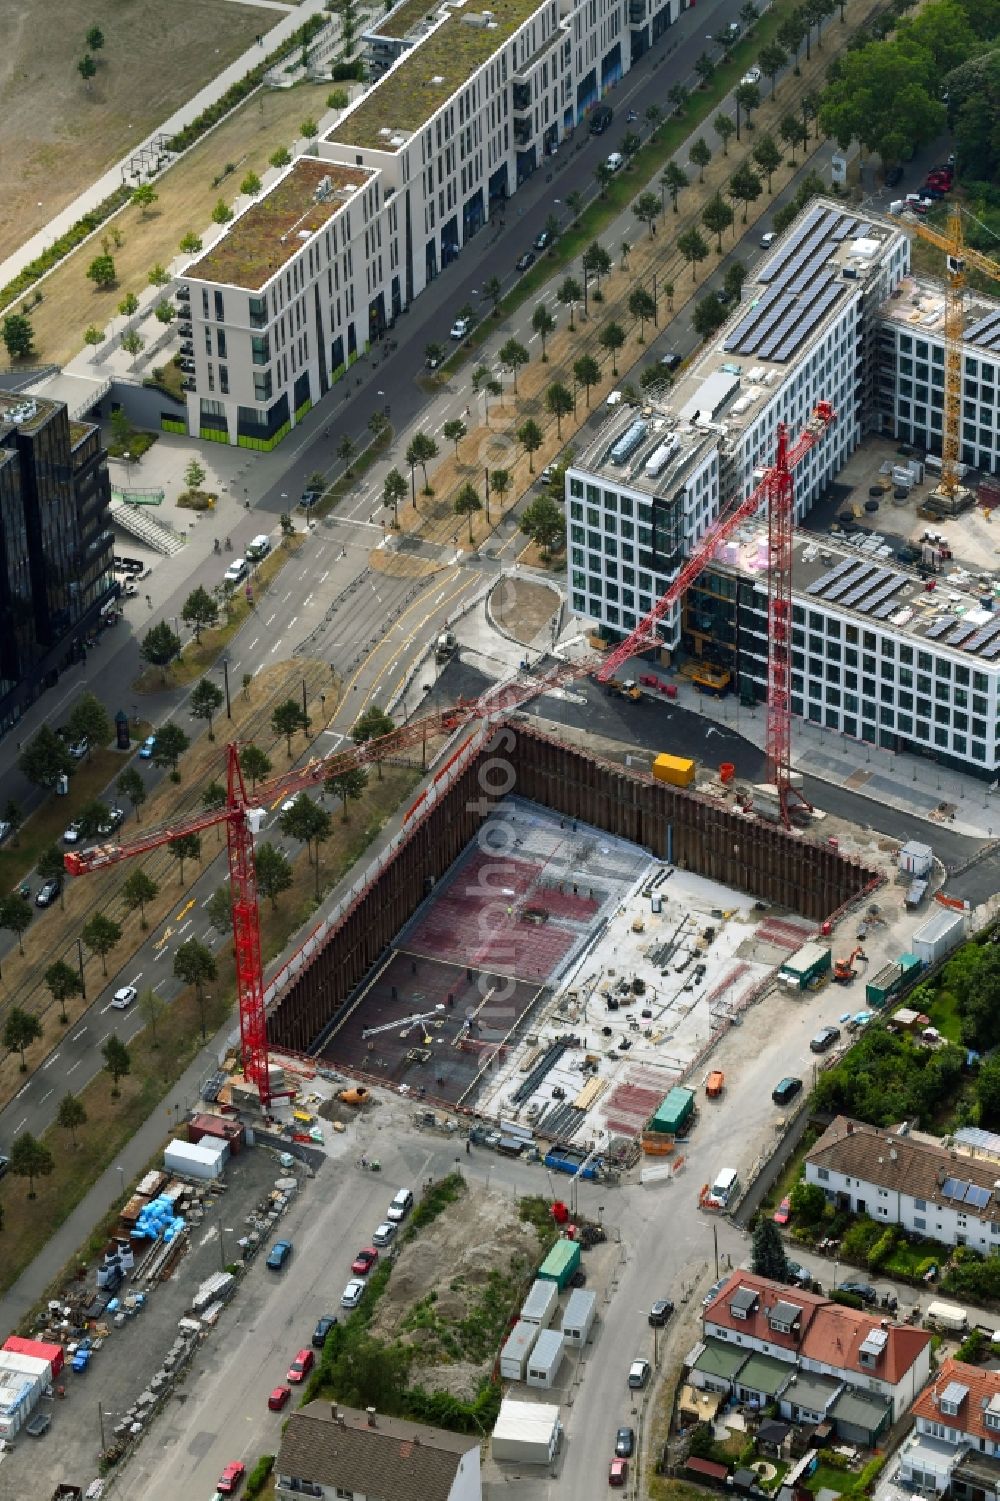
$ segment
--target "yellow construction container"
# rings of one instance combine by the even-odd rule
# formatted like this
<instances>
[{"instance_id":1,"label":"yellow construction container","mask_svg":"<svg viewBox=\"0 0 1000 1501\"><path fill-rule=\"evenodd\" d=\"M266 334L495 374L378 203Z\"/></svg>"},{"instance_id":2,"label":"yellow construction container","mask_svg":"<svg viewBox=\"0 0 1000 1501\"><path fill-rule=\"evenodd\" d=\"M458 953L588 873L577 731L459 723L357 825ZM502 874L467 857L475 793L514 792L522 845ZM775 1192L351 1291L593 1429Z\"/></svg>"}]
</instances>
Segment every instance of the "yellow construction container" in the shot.
<instances>
[{"instance_id":1,"label":"yellow construction container","mask_svg":"<svg viewBox=\"0 0 1000 1501\"><path fill-rule=\"evenodd\" d=\"M696 764L694 760L661 753L654 760L652 770L653 778L680 787L687 787L694 784L696 772Z\"/></svg>"}]
</instances>

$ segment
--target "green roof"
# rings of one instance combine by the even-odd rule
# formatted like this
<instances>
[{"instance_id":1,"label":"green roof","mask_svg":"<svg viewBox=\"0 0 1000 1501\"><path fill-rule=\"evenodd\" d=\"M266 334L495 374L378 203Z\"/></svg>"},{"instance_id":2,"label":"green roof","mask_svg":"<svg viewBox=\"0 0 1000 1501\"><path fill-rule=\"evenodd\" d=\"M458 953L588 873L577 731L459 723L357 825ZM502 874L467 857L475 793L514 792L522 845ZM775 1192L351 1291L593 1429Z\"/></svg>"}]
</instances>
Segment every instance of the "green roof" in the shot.
<instances>
[{"instance_id":1,"label":"green roof","mask_svg":"<svg viewBox=\"0 0 1000 1501\"><path fill-rule=\"evenodd\" d=\"M441 10L441 0L404 0L403 4L397 6L374 27L370 29L370 34L395 39L403 39L423 20L436 18Z\"/></svg>"},{"instance_id":2,"label":"green roof","mask_svg":"<svg viewBox=\"0 0 1000 1501\"><path fill-rule=\"evenodd\" d=\"M466 8L448 15L446 21L414 47L364 95L358 105L347 113L326 138L332 142L395 152L405 143L392 144L390 137L397 132L409 136L418 131L509 39L527 19L542 8L540 0L489 0L490 22L480 24L482 13Z\"/></svg>"},{"instance_id":3,"label":"green roof","mask_svg":"<svg viewBox=\"0 0 1000 1501\"><path fill-rule=\"evenodd\" d=\"M705 1340L702 1352L692 1366L693 1370L728 1381L734 1379L748 1359L748 1353L746 1349L733 1346L722 1340L710 1338Z\"/></svg>"},{"instance_id":4,"label":"green roof","mask_svg":"<svg viewBox=\"0 0 1000 1501\"><path fill-rule=\"evenodd\" d=\"M740 1371L738 1377L738 1385L751 1391L758 1392L767 1397L772 1397L778 1394L796 1371L794 1363L771 1356L755 1352Z\"/></svg>"}]
</instances>

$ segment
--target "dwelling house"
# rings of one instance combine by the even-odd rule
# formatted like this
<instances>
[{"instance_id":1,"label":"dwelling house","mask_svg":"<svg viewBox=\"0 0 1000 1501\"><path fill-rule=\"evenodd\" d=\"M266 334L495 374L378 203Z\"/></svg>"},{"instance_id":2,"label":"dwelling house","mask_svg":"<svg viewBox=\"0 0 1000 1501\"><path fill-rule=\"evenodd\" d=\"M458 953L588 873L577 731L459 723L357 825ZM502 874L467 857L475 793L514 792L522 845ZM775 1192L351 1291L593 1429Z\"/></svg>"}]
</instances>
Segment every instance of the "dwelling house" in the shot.
<instances>
[{"instance_id":1,"label":"dwelling house","mask_svg":"<svg viewBox=\"0 0 1000 1501\"><path fill-rule=\"evenodd\" d=\"M293 1413L285 1425L274 1467L276 1498L314 1497L321 1501L407 1501L481 1501L480 1451L478 1439L383 1416L370 1409L364 1412L315 1401Z\"/></svg>"},{"instance_id":2,"label":"dwelling house","mask_svg":"<svg viewBox=\"0 0 1000 1501\"><path fill-rule=\"evenodd\" d=\"M915 1427L900 1452L900 1477L904 1484L931 1496L948 1493L960 1501L995 1501L1000 1494L1000 1371L986 1370L948 1357L914 1404Z\"/></svg>"}]
</instances>

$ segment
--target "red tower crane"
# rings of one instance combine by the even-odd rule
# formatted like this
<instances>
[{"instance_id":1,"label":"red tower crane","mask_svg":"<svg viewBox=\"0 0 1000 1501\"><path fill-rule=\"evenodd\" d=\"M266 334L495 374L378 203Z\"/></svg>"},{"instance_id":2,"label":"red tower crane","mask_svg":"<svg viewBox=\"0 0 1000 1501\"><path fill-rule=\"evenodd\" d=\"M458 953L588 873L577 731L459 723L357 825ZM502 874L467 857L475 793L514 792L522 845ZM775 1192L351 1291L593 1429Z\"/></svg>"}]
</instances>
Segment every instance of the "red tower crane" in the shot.
<instances>
[{"instance_id":1,"label":"red tower crane","mask_svg":"<svg viewBox=\"0 0 1000 1501\"><path fill-rule=\"evenodd\" d=\"M808 807L800 791L792 787L790 762L791 742L790 684L791 674L791 588L794 499L792 471L808 451L820 440L836 417L830 402L820 401L798 439L790 446L786 424L779 424L775 462L745 500L719 518L678 573L677 578L630 635L603 660L596 677L605 682L626 660L662 642L655 628L709 564L717 547L766 504L769 536L768 620L769 628L767 750L768 778L776 786L783 823L790 824L789 802L792 795Z\"/></svg>"},{"instance_id":2,"label":"red tower crane","mask_svg":"<svg viewBox=\"0 0 1000 1501\"><path fill-rule=\"evenodd\" d=\"M793 524L792 469L835 420L831 405L820 403L799 439L789 447L785 425L779 425L776 463L746 500L716 523L669 589L626 640L605 658L558 664L542 673L498 684L479 697L414 720L383 737L309 762L256 786L253 805L248 801L235 742L227 747L227 797L224 806L190 813L163 825L150 827L133 839L64 853L66 871L75 876L102 869L222 823L226 825L236 974L244 1074L258 1090L265 1109L272 1097L268 1052L253 839L258 826L257 811L351 769L373 763L439 735L448 734L474 720L486 720L517 709L538 696L592 673L605 682L620 664L660 643L654 626L708 564L715 547L766 501L769 507L770 530L768 759L786 821L790 790L791 547Z\"/></svg>"}]
</instances>

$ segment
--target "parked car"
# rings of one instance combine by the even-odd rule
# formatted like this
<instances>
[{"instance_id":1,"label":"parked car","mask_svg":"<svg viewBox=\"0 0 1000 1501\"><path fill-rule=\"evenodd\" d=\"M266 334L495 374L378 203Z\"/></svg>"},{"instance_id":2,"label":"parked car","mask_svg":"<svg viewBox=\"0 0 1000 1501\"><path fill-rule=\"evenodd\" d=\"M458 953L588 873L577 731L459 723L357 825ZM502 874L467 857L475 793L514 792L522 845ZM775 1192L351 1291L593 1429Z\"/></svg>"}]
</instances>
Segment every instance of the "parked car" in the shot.
<instances>
[{"instance_id":1,"label":"parked car","mask_svg":"<svg viewBox=\"0 0 1000 1501\"><path fill-rule=\"evenodd\" d=\"M760 244L764 249L769 248L777 237L775 232L769 231L763 234L760 239Z\"/></svg>"},{"instance_id":2,"label":"parked car","mask_svg":"<svg viewBox=\"0 0 1000 1501\"><path fill-rule=\"evenodd\" d=\"M394 1223L388 1221L384 1221L377 1226L372 1238L372 1242L374 1246L383 1247L388 1246L395 1234L397 1227Z\"/></svg>"},{"instance_id":3,"label":"parked car","mask_svg":"<svg viewBox=\"0 0 1000 1501\"><path fill-rule=\"evenodd\" d=\"M229 566L226 570L224 576L224 581L229 584L234 584L240 582L246 575L248 571L248 565L244 557L237 557Z\"/></svg>"},{"instance_id":4,"label":"parked car","mask_svg":"<svg viewBox=\"0 0 1000 1501\"><path fill-rule=\"evenodd\" d=\"M674 1304L668 1299L654 1301L648 1316L649 1326L658 1327L664 1326L674 1311Z\"/></svg>"},{"instance_id":5,"label":"parked car","mask_svg":"<svg viewBox=\"0 0 1000 1501\"><path fill-rule=\"evenodd\" d=\"M299 1350L289 1368L286 1378L290 1384L300 1384L306 1377L313 1366L315 1358L311 1348L307 1347Z\"/></svg>"},{"instance_id":6,"label":"parked car","mask_svg":"<svg viewBox=\"0 0 1000 1501\"><path fill-rule=\"evenodd\" d=\"M533 245L535 250L542 253L552 241L552 235L548 229L543 228L535 238Z\"/></svg>"},{"instance_id":7,"label":"parked car","mask_svg":"<svg viewBox=\"0 0 1000 1501\"><path fill-rule=\"evenodd\" d=\"M632 1389L642 1389L647 1385L651 1370L650 1363L644 1359L636 1359L630 1364L627 1381L628 1387Z\"/></svg>"},{"instance_id":8,"label":"parked car","mask_svg":"<svg viewBox=\"0 0 1000 1501\"><path fill-rule=\"evenodd\" d=\"M811 1040L809 1046L811 1051L817 1054L824 1053L838 1041L841 1035L839 1027L828 1025L820 1030Z\"/></svg>"},{"instance_id":9,"label":"parked car","mask_svg":"<svg viewBox=\"0 0 1000 1501\"><path fill-rule=\"evenodd\" d=\"M744 74L741 80L741 84L748 85L759 85L761 81L762 75L761 69L756 65L752 65Z\"/></svg>"},{"instance_id":10,"label":"parked car","mask_svg":"<svg viewBox=\"0 0 1000 1501\"><path fill-rule=\"evenodd\" d=\"M12 830L12 824L8 821L4 820L0 820L0 842L3 842L10 834Z\"/></svg>"},{"instance_id":11,"label":"parked car","mask_svg":"<svg viewBox=\"0 0 1000 1501\"><path fill-rule=\"evenodd\" d=\"M268 555L271 549L270 539L267 534L257 534L246 547L245 555L248 560L255 562L259 561Z\"/></svg>"},{"instance_id":12,"label":"parked car","mask_svg":"<svg viewBox=\"0 0 1000 1501\"><path fill-rule=\"evenodd\" d=\"M107 816L98 827L98 834L103 837L109 836L120 827L125 818L124 810L116 806L108 810Z\"/></svg>"},{"instance_id":13,"label":"parked car","mask_svg":"<svg viewBox=\"0 0 1000 1501\"><path fill-rule=\"evenodd\" d=\"M52 1421L50 1411L36 1411L26 1424L24 1430L27 1435L36 1438L42 1437L48 1430Z\"/></svg>"},{"instance_id":14,"label":"parked car","mask_svg":"<svg viewBox=\"0 0 1000 1501\"><path fill-rule=\"evenodd\" d=\"M136 998L138 992L136 986L128 985L115 991L110 1005L115 1009L123 1010L128 1008Z\"/></svg>"},{"instance_id":15,"label":"parked car","mask_svg":"<svg viewBox=\"0 0 1000 1501\"><path fill-rule=\"evenodd\" d=\"M280 1412L286 1406L291 1394L291 1389L286 1385L279 1385L273 1389L269 1395L267 1405L270 1411Z\"/></svg>"},{"instance_id":16,"label":"parked car","mask_svg":"<svg viewBox=\"0 0 1000 1501\"><path fill-rule=\"evenodd\" d=\"M450 337L454 340L463 340L471 329L471 318L460 317L455 320L450 330Z\"/></svg>"},{"instance_id":17,"label":"parked car","mask_svg":"<svg viewBox=\"0 0 1000 1501\"><path fill-rule=\"evenodd\" d=\"M836 1289L838 1292L850 1294L860 1299L864 1304L871 1306L877 1303L877 1293L875 1288L869 1284L854 1280L848 1280L838 1285Z\"/></svg>"},{"instance_id":18,"label":"parked car","mask_svg":"<svg viewBox=\"0 0 1000 1501\"><path fill-rule=\"evenodd\" d=\"M62 839L65 844L76 844L80 840L82 833L82 824L78 821L72 821L63 832Z\"/></svg>"},{"instance_id":19,"label":"parked car","mask_svg":"<svg viewBox=\"0 0 1000 1501\"><path fill-rule=\"evenodd\" d=\"M813 1279L812 1273L804 1265L790 1260L786 1260L787 1281L797 1286L807 1288L811 1286Z\"/></svg>"},{"instance_id":20,"label":"parked car","mask_svg":"<svg viewBox=\"0 0 1000 1501\"><path fill-rule=\"evenodd\" d=\"M59 895L61 888L61 878L55 877L43 883L35 898L35 905L40 908L46 908L52 904Z\"/></svg>"},{"instance_id":21,"label":"parked car","mask_svg":"<svg viewBox=\"0 0 1000 1501\"><path fill-rule=\"evenodd\" d=\"M615 1444L615 1457L628 1458L634 1453L635 1435L634 1429L628 1426L622 1426L617 1429Z\"/></svg>"},{"instance_id":22,"label":"parked car","mask_svg":"<svg viewBox=\"0 0 1000 1501\"><path fill-rule=\"evenodd\" d=\"M69 746L69 753L72 758L78 760L82 760L87 754L90 748L90 743L88 737L83 736Z\"/></svg>"},{"instance_id":23,"label":"parked car","mask_svg":"<svg viewBox=\"0 0 1000 1501\"><path fill-rule=\"evenodd\" d=\"M606 166L612 173L616 173L622 169L624 165L624 156L619 152L611 152L606 160Z\"/></svg>"},{"instance_id":24,"label":"parked car","mask_svg":"<svg viewBox=\"0 0 1000 1501\"><path fill-rule=\"evenodd\" d=\"M339 1322L337 1316L325 1314L318 1319L312 1335L311 1342L314 1348L323 1348L327 1336L331 1328Z\"/></svg>"},{"instance_id":25,"label":"parked car","mask_svg":"<svg viewBox=\"0 0 1000 1501\"><path fill-rule=\"evenodd\" d=\"M299 505L304 509L308 510L315 506L321 500L321 491L314 489L305 489L300 498Z\"/></svg>"},{"instance_id":26,"label":"parked car","mask_svg":"<svg viewBox=\"0 0 1000 1501\"><path fill-rule=\"evenodd\" d=\"M517 272L522 273L528 270L534 264L536 257L533 251L529 250L522 254L515 263L515 268Z\"/></svg>"},{"instance_id":27,"label":"parked car","mask_svg":"<svg viewBox=\"0 0 1000 1501\"><path fill-rule=\"evenodd\" d=\"M790 1196L786 1195L782 1199L777 1209L773 1212L773 1222L780 1226L785 1226L789 1223L791 1216Z\"/></svg>"},{"instance_id":28,"label":"parked car","mask_svg":"<svg viewBox=\"0 0 1000 1501\"><path fill-rule=\"evenodd\" d=\"M234 1494L242 1485L246 1472L246 1465L241 1461L232 1461L226 1465L216 1485L217 1492L226 1495Z\"/></svg>"},{"instance_id":29,"label":"parked car","mask_svg":"<svg viewBox=\"0 0 1000 1501\"><path fill-rule=\"evenodd\" d=\"M612 1487L620 1488L626 1485L628 1474L628 1459L616 1457L610 1461L608 1483Z\"/></svg>"},{"instance_id":30,"label":"parked car","mask_svg":"<svg viewBox=\"0 0 1000 1501\"><path fill-rule=\"evenodd\" d=\"M348 1282L341 1298L341 1307L351 1310L358 1306L364 1294L366 1283L362 1280L355 1278Z\"/></svg>"},{"instance_id":31,"label":"parked car","mask_svg":"<svg viewBox=\"0 0 1000 1501\"><path fill-rule=\"evenodd\" d=\"M413 1192L406 1187L397 1192L392 1201L387 1212L387 1219L397 1224L403 1220L413 1204Z\"/></svg>"},{"instance_id":32,"label":"parked car","mask_svg":"<svg viewBox=\"0 0 1000 1501\"><path fill-rule=\"evenodd\" d=\"M772 1092L772 1100L777 1104L783 1106L789 1103L802 1090L802 1079L792 1076L784 1076Z\"/></svg>"},{"instance_id":33,"label":"parked car","mask_svg":"<svg viewBox=\"0 0 1000 1501\"><path fill-rule=\"evenodd\" d=\"M682 356L676 352L671 352L660 357L659 362L660 366L669 373L672 373L678 369L682 362Z\"/></svg>"},{"instance_id":34,"label":"parked car","mask_svg":"<svg viewBox=\"0 0 1000 1501\"><path fill-rule=\"evenodd\" d=\"M602 135L609 127L613 118L613 110L611 106L604 104L600 104L592 111L589 122L589 130L592 135Z\"/></svg>"},{"instance_id":35,"label":"parked car","mask_svg":"<svg viewBox=\"0 0 1000 1501\"><path fill-rule=\"evenodd\" d=\"M151 759L157 742L157 738L155 734L151 734L144 741L138 753L140 758L147 759Z\"/></svg>"},{"instance_id":36,"label":"parked car","mask_svg":"<svg viewBox=\"0 0 1000 1501\"><path fill-rule=\"evenodd\" d=\"M278 1270L283 1268L293 1251L293 1243L285 1240L278 1240L274 1245L268 1255L266 1263L268 1268Z\"/></svg>"},{"instance_id":37,"label":"parked car","mask_svg":"<svg viewBox=\"0 0 1000 1501\"><path fill-rule=\"evenodd\" d=\"M351 1270L359 1276L365 1276L370 1272L378 1260L379 1252L373 1247L368 1247L360 1251L352 1263Z\"/></svg>"}]
</instances>

